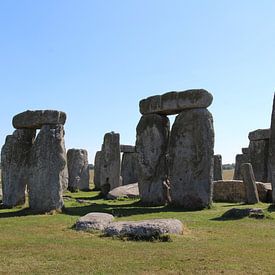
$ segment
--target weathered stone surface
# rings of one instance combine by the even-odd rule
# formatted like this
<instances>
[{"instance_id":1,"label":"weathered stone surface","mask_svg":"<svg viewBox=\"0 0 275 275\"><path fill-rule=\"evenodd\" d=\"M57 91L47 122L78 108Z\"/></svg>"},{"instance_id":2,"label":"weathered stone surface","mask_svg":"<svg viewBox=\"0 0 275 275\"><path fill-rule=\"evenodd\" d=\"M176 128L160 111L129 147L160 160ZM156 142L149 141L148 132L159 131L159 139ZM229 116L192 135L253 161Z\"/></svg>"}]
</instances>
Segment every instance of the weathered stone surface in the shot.
<instances>
[{"instance_id":1,"label":"weathered stone surface","mask_svg":"<svg viewBox=\"0 0 275 275\"><path fill-rule=\"evenodd\" d=\"M169 176L171 188L171 196L172 204L180 206L189 209L200 209L209 206L212 201L213 161L214 134L213 123L213 119L211 113L205 109L195 109L191 110L186 110L177 116L171 131L169 150Z\"/></svg>"},{"instance_id":2,"label":"weathered stone surface","mask_svg":"<svg viewBox=\"0 0 275 275\"><path fill-rule=\"evenodd\" d=\"M249 154L249 148L242 148L242 153L245 154Z\"/></svg>"},{"instance_id":3,"label":"weathered stone surface","mask_svg":"<svg viewBox=\"0 0 275 275\"><path fill-rule=\"evenodd\" d=\"M163 183L167 178L167 171L166 158L169 135L169 119L165 116L154 114L142 116L137 127L136 145L136 149L138 156L138 180L140 197L143 203L151 205L164 205L166 201L165 193L163 187Z\"/></svg>"},{"instance_id":4,"label":"weathered stone surface","mask_svg":"<svg viewBox=\"0 0 275 275\"><path fill-rule=\"evenodd\" d=\"M242 180L241 169L241 165L244 163L249 163L250 161L250 154L237 154L236 156L235 163L235 167L233 179L236 180Z\"/></svg>"},{"instance_id":5,"label":"weathered stone surface","mask_svg":"<svg viewBox=\"0 0 275 275\"><path fill-rule=\"evenodd\" d=\"M153 237L158 237L162 235L169 234L182 234L184 229L182 222L176 219L151 219L153 220L136 221L114 222L109 224L104 230L105 235L108 236L131 237L135 239L149 239Z\"/></svg>"},{"instance_id":6,"label":"weathered stone surface","mask_svg":"<svg viewBox=\"0 0 275 275\"><path fill-rule=\"evenodd\" d=\"M94 163L94 180L95 190L100 190L100 181L101 173L102 157L102 151L97 151L99 152L96 152Z\"/></svg>"},{"instance_id":7,"label":"weathered stone surface","mask_svg":"<svg viewBox=\"0 0 275 275\"><path fill-rule=\"evenodd\" d=\"M179 92L169 92L160 96L160 95L149 97L140 101L140 113L144 115L147 114L153 114L170 115L177 114L187 109L202 108L206 108L212 104L213 98L211 94L205 90L201 89L195 89Z\"/></svg>"},{"instance_id":8,"label":"weathered stone surface","mask_svg":"<svg viewBox=\"0 0 275 275\"><path fill-rule=\"evenodd\" d=\"M213 184L213 200L216 202L223 202L236 203L245 202L246 200L246 193L245 186L242 180L229 180L225 181L214 181ZM259 200L262 202L270 202L271 183L266 183L256 182L257 192L258 190Z\"/></svg>"},{"instance_id":9,"label":"weathered stone surface","mask_svg":"<svg viewBox=\"0 0 275 275\"><path fill-rule=\"evenodd\" d=\"M78 219L78 220L75 225L75 229L78 230L84 230L82 231L91 230L103 230L114 220L114 216L110 214L105 213L101 213L93 212L94 213L90 213Z\"/></svg>"},{"instance_id":10,"label":"weathered stone surface","mask_svg":"<svg viewBox=\"0 0 275 275\"><path fill-rule=\"evenodd\" d=\"M19 129L25 128L34 129L39 129L44 125L52 125L54 128L56 124L60 124L64 125L66 121L66 113L60 111L52 110L43 110L31 111L29 110L14 116L12 123L13 123L14 128Z\"/></svg>"},{"instance_id":11,"label":"weathered stone surface","mask_svg":"<svg viewBox=\"0 0 275 275\"><path fill-rule=\"evenodd\" d=\"M267 139L263 140L256 140L250 141L249 148L250 162L252 165L256 181L264 182L268 182L269 167L269 141L270 140Z\"/></svg>"},{"instance_id":12,"label":"weathered stone surface","mask_svg":"<svg viewBox=\"0 0 275 275\"><path fill-rule=\"evenodd\" d=\"M85 191L85 190L89 190L89 168L88 157L88 153L86 150L82 149L70 149L67 153L67 160L69 176L68 188L71 192L75 192L79 189Z\"/></svg>"},{"instance_id":13,"label":"weathered stone surface","mask_svg":"<svg viewBox=\"0 0 275 275\"><path fill-rule=\"evenodd\" d=\"M12 207L18 205L25 204L25 195L26 185L28 181L28 171L30 156L31 148L33 144L36 132L35 130L21 129L14 131L13 135L7 136L5 144L2 148L1 155L1 171L3 200L3 204L8 207Z\"/></svg>"},{"instance_id":14,"label":"weathered stone surface","mask_svg":"<svg viewBox=\"0 0 275 275\"><path fill-rule=\"evenodd\" d=\"M120 145L120 151L124 153L135 153L136 151L136 150L135 146L129 145Z\"/></svg>"},{"instance_id":15,"label":"weathered stone surface","mask_svg":"<svg viewBox=\"0 0 275 275\"><path fill-rule=\"evenodd\" d=\"M275 95L274 93L273 106L271 118L270 136L269 151L269 157L270 171L270 175L272 186L272 193L273 203L275 203Z\"/></svg>"},{"instance_id":16,"label":"weathered stone surface","mask_svg":"<svg viewBox=\"0 0 275 275\"><path fill-rule=\"evenodd\" d=\"M214 179L215 181L220 180L224 179L223 178L222 173L223 173L222 162L222 156L220 155L214 155Z\"/></svg>"},{"instance_id":17,"label":"weathered stone surface","mask_svg":"<svg viewBox=\"0 0 275 275\"><path fill-rule=\"evenodd\" d=\"M63 125L52 126L46 125L42 127L35 141L31 151L30 163L29 184L28 188L29 194L29 202L30 208L40 212L48 212L54 210L61 210L63 206L62 190L64 185L63 179L64 171L66 168L66 151L64 141L64 132Z\"/></svg>"},{"instance_id":18,"label":"weathered stone surface","mask_svg":"<svg viewBox=\"0 0 275 275\"><path fill-rule=\"evenodd\" d=\"M135 184L130 184L118 187L112 190L108 193L107 198L113 200L120 198L138 198L139 196L139 194L138 183L133 183Z\"/></svg>"},{"instance_id":19,"label":"weathered stone surface","mask_svg":"<svg viewBox=\"0 0 275 275\"><path fill-rule=\"evenodd\" d=\"M265 214L263 210L260 208L244 208L242 209L238 208L233 208L225 212L221 217L221 219L241 219L246 217L258 219L262 219L265 218Z\"/></svg>"},{"instance_id":20,"label":"weathered stone surface","mask_svg":"<svg viewBox=\"0 0 275 275\"><path fill-rule=\"evenodd\" d=\"M119 134L113 132L105 134L104 138L104 142L102 146L102 160L100 177L101 191L103 195L107 195L109 191L121 185L120 172L120 138Z\"/></svg>"},{"instance_id":21,"label":"weathered stone surface","mask_svg":"<svg viewBox=\"0 0 275 275\"><path fill-rule=\"evenodd\" d=\"M246 196L246 200L245 202L249 204L254 204L259 203L259 198L254 175L252 167L253 166L249 163L243 163L241 167L241 172L243 180L245 186Z\"/></svg>"},{"instance_id":22,"label":"weathered stone surface","mask_svg":"<svg viewBox=\"0 0 275 275\"><path fill-rule=\"evenodd\" d=\"M253 131L249 133L248 137L250 141L254 141L268 139L270 138L270 129L259 129L254 131Z\"/></svg>"},{"instance_id":23,"label":"weathered stone surface","mask_svg":"<svg viewBox=\"0 0 275 275\"><path fill-rule=\"evenodd\" d=\"M138 157L137 153L124 153L122 157L121 168L122 185L125 185L134 183L138 182Z\"/></svg>"}]
</instances>

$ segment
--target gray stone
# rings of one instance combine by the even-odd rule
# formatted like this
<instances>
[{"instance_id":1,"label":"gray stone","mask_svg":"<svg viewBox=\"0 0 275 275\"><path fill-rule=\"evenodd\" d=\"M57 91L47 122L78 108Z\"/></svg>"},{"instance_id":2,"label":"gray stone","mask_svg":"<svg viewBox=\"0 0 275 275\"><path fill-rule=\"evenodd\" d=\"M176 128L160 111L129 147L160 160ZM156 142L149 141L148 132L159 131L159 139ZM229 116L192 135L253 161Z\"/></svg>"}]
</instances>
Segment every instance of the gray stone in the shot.
<instances>
[{"instance_id":1,"label":"gray stone","mask_svg":"<svg viewBox=\"0 0 275 275\"><path fill-rule=\"evenodd\" d=\"M169 92L160 96L160 95L149 97L146 99L141 100L139 105L140 109L140 113L144 115L147 114L153 114L170 115L177 114L187 109L202 108L206 108L211 105L212 101L213 101L213 97L210 93L205 90L201 89L194 89L192 90L188 90L180 92Z\"/></svg>"},{"instance_id":2,"label":"gray stone","mask_svg":"<svg viewBox=\"0 0 275 275\"><path fill-rule=\"evenodd\" d=\"M194 109L192 110L186 110L177 116L171 131L169 150L169 175L171 191L171 196L172 204L183 207L187 209L199 209L207 207L211 204L212 200L213 163L214 132L213 125L213 119L211 113L206 109Z\"/></svg>"},{"instance_id":3,"label":"gray stone","mask_svg":"<svg viewBox=\"0 0 275 275\"><path fill-rule=\"evenodd\" d=\"M260 208L242 208L244 209L237 208L233 208L225 212L221 217L221 219L241 219L246 217L258 219L262 219L265 218L265 214L263 210Z\"/></svg>"},{"instance_id":4,"label":"gray stone","mask_svg":"<svg viewBox=\"0 0 275 275\"><path fill-rule=\"evenodd\" d=\"M63 125L58 125L54 126L44 125L40 131L35 141L31 151L30 164L29 185L28 187L30 208L38 212L49 212L53 210L61 210L63 206L63 201L62 194L64 183L63 181L64 169L66 169L66 151L64 141L64 132Z\"/></svg>"},{"instance_id":5,"label":"gray stone","mask_svg":"<svg viewBox=\"0 0 275 275\"><path fill-rule=\"evenodd\" d=\"M272 193L273 203L275 203L275 95L274 93L273 105L271 119L270 135L269 152L269 159L270 171L270 175L272 187Z\"/></svg>"},{"instance_id":6,"label":"gray stone","mask_svg":"<svg viewBox=\"0 0 275 275\"><path fill-rule=\"evenodd\" d=\"M19 129L25 128L32 129L40 129L44 125L52 125L54 128L56 124L60 124L64 125L66 121L66 115L64 112L53 110L42 110L32 111L28 110L15 116L14 117L12 122L14 127L14 128Z\"/></svg>"},{"instance_id":7,"label":"gray stone","mask_svg":"<svg viewBox=\"0 0 275 275\"><path fill-rule=\"evenodd\" d=\"M241 167L241 172L243 180L245 186L246 194L246 203L250 204L254 204L259 203L259 198L254 175L252 165L249 163L243 163Z\"/></svg>"},{"instance_id":8,"label":"gray stone","mask_svg":"<svg viewBox=\"0 0 275 275\"><path fill-rule=\"evenodd\" d=\"M75 192L79 189L85 191L85 190L89 190L89 170L88 157L88 153L86 150L82 149L70 149L67 153L67 160L69 176L68 188L71 192Z\"/></svg>"},{"instance_id":9,"label":"gray stone","mask_svg":"<svg viewBox=\"0 0 275 275\"><path fill-rule=\"evenodd\" d=\"M213 200L216 202L240 203L246 201L246 191L244 182L241 180L226 180L222 181L214 181L213 184ZM271 185L270 183L266 183L256 182L256 185L260 201L263 202L270 202Z\"/></svg>"},{"instance_id":10,"label":"gray stone","mask_svg":"<svg viewBox=\"0 0 275 275\"><path fill-rule=\"evenodd\" d=\"M242 148L242 154L249 154L249 148Z\"/></svg>"},{"instance_id":11,"label":"gray stone","mask_svg":"<svg viewBox=\"0 0 275 275\"><path fill-rule=\"evenodd\" d=\"M75 229L77 230L81 230L85 231L90 230L98 230L102 231L103 230L114 220L114 216L110 214L105 213L101 213L93 212L94 213L90 213L78 219L75 225Z\"/></svg>"},{"instance_id":12,"label":"gray stone","mask_svg":"<svg viewBox=\"0 0 275 275\"><path fill-rule=\"evenodd\" d=\"M109 191L121 185L120 172L120 164L121 166L120 157L120 138L119 134L113 132L105 134L104 138L104 142L102 148L102 160L100 177L101 191L103 195L107 195Z\"/></svg>"},{"instance_id":13,"label":"gray stone","mask_svg":"<svg viewBox=\"0 0 275 275\"><path fill-rule=\"evenodd\" d=\"M134 183L138 182L138 157L137 153L124 153L122 157L121 168L122 185L125 185Z\"/></svg>"},{"instance_id":14,"label":"gray stone","mask_svg":"<svg viewBox=\"0 0 275 275\"><path fill-rule=\"evenodd\" d=\"M249 163L250 161L250 154L237 154L236 157L235 162L235 166L233 179L236 180L242 180L241 169L241 165L244 163Z\"/></svg>"},{"instance_id":15,"label":"gray stone","mask_svg":"<svg viewBox=\"0 0 275 275\"><path fill-rule=\"evenodd\" d=\"M120 145L120 151L124 153L135 153L136 151L136 150L135 146L129 145Z\"/></svg>"},{"instance_id":16,"label":"gray stone","mask_svg":"<svg viewBox=\"0 0 275 275\"><path fill-rule=\"evenodd\" d=\"M254 141L268 139L270 138L270 129L259 129L254 131L253 131L249 133L248 137L250 141Z\"/></svg>"},{"instance_id":17,"label":"gray stone","mask_svg":"<svg viewBox=\"0 0 275 275\"><path fill-rule=\"evenodd\" d=\"M26 187L28 180L28 169L29 165L31 148L33 144L36 132L35 130L22 129L14 131L13 135L7 136L6 141L3 147L1 153L1 171L3 198L2 198L4 206L11 207L21 205L25 203L25 193Z\"/></svg>"},{"instance_id":18,"label":"gray stone","mask_svg":"<svg viewBox=\"0 0 275 275\"><path fill-rule=\"evenodd\" d=\"M254 140L250 141L249 148L250 162L252 165L256 181L264 182L268 182L269 172L269 141L270 140L267 139L263 140Z\"/></svg>"},{"instance_id":19,"label":"gray stone","mask_svg":"<svg viewBox=\"0 0 275 275\"><path fill-rule=\"evenodd\" d=\"M153 220L135 221L131 221L113 222L106 226L103 233L107 236L111 236L128 237L138 240L144 240L153 238L157 238L163 235L170 234L182 234L184 229L182 222L176 219L151 219Z\"/></svg>"},{"instance_id":20,"label":"gray stone","mask_svg":"<svg viewBox=\"0 0 275 275\"><path fill-rule=\"evenodd\" d=\"M113 200L120 198L139 198L139 194L138 183L133 183L135 184L130 184L118 187L112 190L108 193L107 198Z\"/></svg>"},{"instance_id":21,"label":"gray stone","mask_svg":"<svg viewBox=\"0 0 275 275\"><path fill-rule=\"evenodd\" d=\"M142 116L137 126L136 145L136 149L138 156L138 177L139 191L142 203L150 205L164 205L166 201L165 193L163 187L163 183L167 178L167 161L166 157L169 138L169 119L165 116L154 114Z\"/></svg>"},{"instance_id":22,"label":"gray stone","mask_svg":"<svg viewBox=\"0 0 275 275\"><path fill-rule=\"evenodd\" d=\"M222 164L222 156L220 155L214 155L214 179L215 181L220 180L224 179L223 178L223 174L222 176L223 171Z\"/></svg>"},{"instance_id":23,"label":"gray stone","mask_svg":"<svg viewBox=\"0 0 275 275\"><path fill-rule=\"evenodd\" d=\"M102 151L97 151L95 156L94 165L94 180L95 190L100 190L100 185L101 187L100 183L101 171L102 155Z\"/></svg>"}]
</instances>

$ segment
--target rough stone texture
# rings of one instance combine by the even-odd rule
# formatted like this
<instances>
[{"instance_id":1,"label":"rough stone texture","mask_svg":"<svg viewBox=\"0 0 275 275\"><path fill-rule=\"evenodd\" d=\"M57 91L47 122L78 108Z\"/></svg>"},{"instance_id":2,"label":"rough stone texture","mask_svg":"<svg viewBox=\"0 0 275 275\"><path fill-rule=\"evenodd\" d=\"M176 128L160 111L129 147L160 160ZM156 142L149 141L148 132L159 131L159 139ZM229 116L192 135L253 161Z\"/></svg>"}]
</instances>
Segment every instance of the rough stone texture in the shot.
<instances>
[{"instance_id":1,"label":"rough stone texture","mask_svg":"<svg viewBox=\"0 0 275 275\"><path fill-rule=\"evenodd\" d=\"M269 145L269 141L270 140L267 139L263 140L256 140L250 141L249 148L250 162L252 165L256 181L264 182L268 182L269 172Z\"/></svg>"},{"instance_id":2,"label":"rough stone texture","mask_svg":"<svg viewBox=\"0 0 275 275\"><path fill-rule=\"evenodd\" d=\"M138 157L137 153L124 153L122 157L121 168L122 185L125 185L134 183L138 182Z\"/></svg>"},{"instance_id":3,"label":"rough stone texture","mask_svg":"<svg viewBox=\"0 0 275 275\"><path fill-rule=\"evenodd\" d=\"M166 202L166 196L163 188L163 184L167 179L167 161L166 157L169 138L169 127L170 129L169 119L165 116L154 114L142 116L137 126L136 149L138 156L138 177L139 191L142 203L150 205L164 205Z\"/></svg>"},{"instance_id":4,"label":"rough stone texture","mask_svg":"<svg viewBox=\"0 0 275 275\"><path fill-rule=\"evenodd\" d=\"M94 180L95 190L100 190L100 182L101 172L102 156L102 151L97 151L95 156L94 165Z\"/></svg>"},{"instance_id":5,"label":"rough stone texture","mask_svg":"<svg viewBox=\"0 0 275 275\"><path fill-rule=\"evenodd\" d=\"M171 189L171 196L172 204L183 207L187 209L200 209L209 206L212 201L213 161L214 134L213 123L213 119L211 113L206 109L194 109L192 110L186 110L177 116L171 131L169 150L169 177Z\"/></svg>"},{"instance_id":6,"label":"rough stone texture","mask_svg":"<svg viewBox=\"0 0 275 275\"><path fill-rule=\"evenodd\" d=\"M139 196L139 194L138 183L133 183L135 184L130 184L118 187L112 190L108 193L107 198L110 199L114 200L120 198L138 198Z\"/></svg>"},{"instance_id":7,"label":"rough stone texture","mask_svg":"<svg viewBox=\"0 0 275 275\"><path fill-rule=\"evenodd\" d=\"M270 129L259 129L254 131L253 131L249 133L248 137L250 141L254 141L268 139L270 138Z\"/></svg>"},{"instance_id":8,"label":"rough stone texture","mask_svg":"<svg viewBox=\"0 0 275 275\"><path fill-rule=\"evenodd\" d=\"M215 181L220 180L224 179L223 178L222 174L223 170L222 165L222 156L220 155L214 155L214 179Z\"/></svg>"},{"instance_id":9,"label":"rough stone texture","mask_svg":"<svg viewBox=\"0 0 275 275\"><path fill-rule=\"evenodd\" d=\"M39 212L48 212L54 210L61 210L63 206L62 190L64 185L63 179L64 173L64 169L66 169L66 151L64 141L64 132L63 125L52 126L46 125L43 126L36 139L32 148L31 153L30 164L29 185L28 189L29 193L29 200L30 208Z\"/></svg>"},{"instance_id":10,"label":"rough stone texture","mask_svg":"<svg viewBox=\"0 0 275 275\"><path fill-rule=\"evenodd\" d=\"M246 190L243 181L239 180L229 180L225 181L214 181L213 184L213 200L216 202L223 202L236 203L245 202L246 200ZM262 202L270 202L271 185L270 183L266 183L256 182L257 192L258 190L259 200Z\"/></svg>"},{"instance_id":11,"label":"rough stone texture","mask_svg":"<svg viewBox=\"0 0 275 275\"><path fill-rule=\"evenodd\" d=\"M169 92L160 96L160 95L149 97L140 101L139 105L140 109L140 113L144 115L149 114L153 114L170 115L177 114L187 109L202 108L206 108L211 105L212 101L213 101L213 97L210 93L205 90L201 89L194 89L192 90L188 90L180 92Z\"/></svg>"},{"instance_id":12,"label":"rough stone texture","mask_svg":"<svg viewBox=\"0 0 275 275\"><path fill-rule=\"evenodd\" d=\"M104 142L102 148L102 160L100 177L101 191L103 195L107 195L109 191L121 185L120 172L120 138L119 134L112 132L104 135Z\"/></svg>"},{"instance_id":13,"label":"rough stone texture","mask_svg":"<svg viewBox=\"0 0 275 275\"><path fill-rule=\"evenodd\" d=\"M67 153L67 160L69 176L68 188L71 192L75 192L79 189L85 191L85 190L89 190L89 168L88 157L88 153L86 150L82 149L70 149Z\"/></svg>"},{"instance_id":14,"label":"rough stone texture","mask_svg":"<svg viewBox=\"0 0 275 275\"><path fill-rule=\"evenodd\" d=\"M75 229L78 230L85 230L83 231L90 230L104 230L106 226L107 226L114 220L114 216L110 214L93 212L95 213L90 213L78 219L75 225Z\"/></svg>"},{"instance_id":15,"label":"rough stone texture","mask_svg":"<svg viewBox=\"0 0 275 275\"><path fill-rule=\"evenodd\" d=\"M120 145L120 151L124 153L135 153L136 151L136 150L135 146L129 145Z\"/></svg>"},{"instance_id":16,"label":"rough stone texture","mask_svg":"<svg viewBox=\"0 0 275 275\"><path fill-rule=\"evenodd\" d=\"M182 234L184 229L182 222L176 219L151 219L153 220L135 221L115 222L111 223L105 228L104 232L106 236L132 237L136 239L146 239L152 237L156 237L167 234Z\"/></svg>"},{"instance_id":17,"label":"rough stone texture","mask_svg":"<svg viewBox=\"0 0 275 275\"><path fill-rule=\"evenodd\" d=\"M250 154L237 154L236 156L235 163L235 167L233 179L236 180L242 180L241 169L241 165L244 163L249 163L250 161Z\"/></svg>"},{"instance_id":18,"label":"rough stone texture","mask_svg":"<svg viewBox=\"0 0 275 275\"><path fill-rule=\"evenodd\" d=\"M249 204L254 204L259 203L259 198L254 175L252 165L249 163L243 163L241 167L241 172L243 180L245 186L246 196L246 200L245 202Z\"/></svg>"},{"instance_id":19,"label":"rough stone texture","mask_svg":"<svg viewBox=\"0 0 275 275\"><path fill-rule=\"evenodd\" d=\"M241 219L246 217L258 219L262 219L265 218L265 214L263 210L260 208L244 208L242 209L238 208L233 208L225 212L221 217L221 219Z\"/></svg>"},{"instance_id":20,"label":"rough stone texture","mask_svg":"<svg viewBox=\"0 0 275 275\"><path fill-rule=\"evenodd\" d=\"M52 125L54 128L56 124L60 124L64 125L66 121L66 115L64 112L53 110L43 110L31 111L29 110L14 116L12 123L13 123L14 128L19 129L25 128L32 129L39 129L44 125Z\"/></svg>"},{"instance_id":21,"label":"rough stone texture","mask_svg":"<svg viewBox=\"0 0 275 275\"><path fill-rule=\"evenodd\" d=\"M14 131L13 135L7 136L5 144L2 148L1 155L1 171L3 200L3 204L8 207L11 207L24 204L25 202L25 193L26 187L28 180L28 169L30 157L31 148L33 144L36 132L35 130L22 129Z\"/></svg>"},{"instance_id":22,"label":"rough stone texture","mask_svg":"<svg viewBox=\"0 0 275 275\"><path fill-rule=\"evenodd\" d=\"M245 154L249 154L249 148L242 148L242 153Z\"/></svg>"},{"instance_id":23,"label":"rough stone texture","mask_svg":"<svg viewBox=\"0 0 275 275\"><path fill-rule=\"evenodd\" d=\"M275 93L274 95L273 106L271 120L270 135L269 154L270 171L270 175L272 186L272 193L273 203L275 203Z\"/></svg>"}]
</instances>

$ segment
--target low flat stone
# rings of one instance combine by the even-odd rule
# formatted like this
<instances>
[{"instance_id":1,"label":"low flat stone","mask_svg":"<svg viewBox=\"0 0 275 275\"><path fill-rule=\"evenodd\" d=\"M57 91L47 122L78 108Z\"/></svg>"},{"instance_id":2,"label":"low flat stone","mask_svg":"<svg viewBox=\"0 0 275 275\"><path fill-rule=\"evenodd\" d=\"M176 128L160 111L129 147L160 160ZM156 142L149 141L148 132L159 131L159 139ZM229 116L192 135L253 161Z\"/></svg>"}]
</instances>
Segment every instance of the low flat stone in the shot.
<instances>
[{"instance_id":1,"label":"low flat stone","mask_svg":"<svg viewBox=\"0 0 275 275\"><path fill-rule=\"evenodd\" d=\"M105 227L109 225L114 219L114 216L110 214L105 213L101 213L93 212L94 213L90 213L78 219L75 225L75 229L78 230L101 230L101 231L105 229Z\"/></svg>"},{"instance_id":2,"label":"low flat stone","mask_svg":"<svg viewBox=\"0 0 275 275\"><path fill-rule=\"evenodd\" d=\"M221 219L239 219L247 217L252 218L258 219L262 219L266 217L265 216L264 211L260 208L243 208L245 209L237 208L233 208L225 212L221 217Z\"/></svg>"},{"instance_id":3,"label":"low flat stone","mask_svg":"<svg viewBox=\"0 0 275 275\"><path fill-rule=\"evenodd\" d=\"M27 110L27 111L20 113L13 117L13 119L12 123L14 128L19 129L40 129L44 125L53 125L60 124L64 125L66 121L66 113L60 111L52 110L39 110L33 111Z\"/></svg>"},{"instance_id":4,"label":"low flat stone","mask_svg":"<svg viewBox=\"0 0 275 275\"><path fill-rule=\"evenodd\" d=\"M259 129L254 131L253 131L249 133L248 137L250 141L252 141L268 139L270 138L270 129Z\"/></svg>"},{"instance_id":5,"label":"low flat stone","mask_svg":"<svg viewBox=\"0 0 275 275\"><path fill-rule=\"evenodd\" d=\"M213 96L207 91L203 89L191 89L193 90L188 90L180 92L174 92L176 91L166 93L162 95L158 95L146 98L140 101L139 105L140 109L140 113L144 115L147 114L153 114L170 115L177 114L181 112L186 109L202 108L206 108L211 105L213 100Z\"/></svg>"},{"instance_id":6,"label":"low flat stone","mask_svg":"<svg viewBox=\"0 0 275 275\"><path fill-rule=\"evenodd\" d=\"M136 147L131 145L120 145L120 151L124 153L135 153L136 151Z\"/></svg>"},{"instance_id":7,"label":"low flat stone","mask_svg":"<svg viewBox=\"0 0 275 275\"><path fill-rule=\"evenodd\" d=\"M111 223L105 228L104 233L107 236L132 237L130 238L144 240L152 238L156 238L166 234L182 234L184 229L182 222L176 219L151 219L153 220L135 221L129 221L115 222Z\"/></svg>"},{"instance_id":8,"label":"low flat stone","mask_svg":"<svg viewBox=\"0 0 275 275\"><path fill-rule=\"evenodd\" d=\"M139 194L138 183L133 183L135 184L130 184L118 187L110 191L107 195L107 199L111 199L112 200L120 198L138 198L139 196Z\"/></svg>"}]
</instances>

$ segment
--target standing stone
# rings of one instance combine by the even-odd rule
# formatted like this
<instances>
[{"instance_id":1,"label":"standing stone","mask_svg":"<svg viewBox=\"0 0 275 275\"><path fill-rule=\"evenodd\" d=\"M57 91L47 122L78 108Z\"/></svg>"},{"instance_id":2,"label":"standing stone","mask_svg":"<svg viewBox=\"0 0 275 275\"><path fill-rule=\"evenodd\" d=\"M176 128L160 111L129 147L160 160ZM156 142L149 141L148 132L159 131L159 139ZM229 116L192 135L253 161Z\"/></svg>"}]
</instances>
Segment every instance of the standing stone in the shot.
<instances>
[{"instance_id":1,"label":"standing stone","mask_svg":"<svg viewBox=\"0 0 275 275\"><path fill-rule=\"evenodd\" d=\"M271 177L270 175L272 186L272 199L274 204L275 202L275 95L274 93L273 106L271 120L270 134L269 153L270 174L271 175Z\"/></svg>"},{"instance_id":2,"label":"standing stone","mask_svg":"<svg viewBox=\"0 0 275 275\"><path fill-rule=\"evenodd\" d=\"M214 155L214 179L215 181L220 180L224 179L223 178L222 174L223 170L222 165L222 156L220 155Z\"/></svg>"},{"instance_id":3,"label":"standing stone","mask_svg":"<svg viewBox=\"0 0 275 275\"><path fill-rule=\"evenodd\" d=\"M102 148L102 160L100 177L101 191L103 195L108 195L109 191L121 185L120 172L120 137L118 133L111 132L104 135L104 142Z\"/></svg>"},{"instance_id":4,"label":"standing stone","mask_svg":"<svg viewBox=\"0 0 275 275\"><path fill-rule=\"evenodd\" d=\"M96 152L94 163L94 180L95 190L100 190L100 183L101 171L102 155L102 151L97 151L99 152Z\"/></svg>"},{"instance_id":5,"label":"standing stone","mask_svg":"<svg viewBox=\"0 0 275 275\"><path fill-rule=\"evenodd\" d=\"M245 154L249 154L249 148L245 148L247 147L243 148L242 149L242 153Z\"/></svg>"},{"instance_id":6,"label":"standing stone","mask_svg":"<svg viewBox=\"0 0 275 275\"><path fill-rule=\"evenodd\" d=\"M36 132L35 130L22 129L14 131L13 135L7 136L5 144L2 148L1 155L1 174L2 182L3 204L8 207L11 207L24 204L25 202L25 193L26 187L28 180L28 167L29 165L31 148L33 144Z\"/></svg>"},{"instance_id":7,"label":"standing stone","mask_svg":"<svg viewBox=\"0 0 275 275\"><path fill-rule=\"evenodd\" d=\"M242 180L241 169L241 165L244 163L249 163L250 161L250 154L237 154L236 157L235 162L235 166L233 180Z\"/></svg>"},{"instance_id":8,"label":"standing stone","mask_svg":"<svg viewBox=\"0 0 275 275\"><path fill-rule=\"evenodd\" d=\"M64 143L64 132L63 125L44 125L41 129L32 148L31 153L29 187L29 204L31 209L40 212L48 212L54 210L61 210L63 206L62 189L64 183L63 181L64 169L66 169L66 151Z\"/></svg>"},{"instance_id":9,"label":"standing stone","mask_svg":"<svg viewBox=\"0 0 275 275\"><path fill-rule=\"evenodd\" d=\"M136 153L124 153L122 158L121 169L122 185L126 185L139 182L138 181L138 170L137 172L138 166L138 158Z\"/></svg>"},{"instance_id":10,"label":"standing stone","mask_svg":"<svg viewBox=\"0 0 275 275\"><path fill-rule=\"evenodd\" d=\"M135 146L129 145L120 145L120 151L123 153L135 153L136 151L136 150Z\"/></svg>"},{"instance_id":11,"label":"standing stone","mask_svg":"<svg viewBox=\"0 0 275 275\"><path fill-rule=\"evenodd\" d=\"M141 202L150 205L164 205L166 202L166 198L163 186L163 182L166 182L167 178L167 161L166 157L169 138L169 127L170 129L169 119L165 116L154 114L150 114L142 116L137 127L136 144L136 149L138 157L138 179L139 191L141 199Z\"/></svg>"},{"instance_id":12,"label":"standing stone","mask_svg":"<svg viewBox=\"0 0 275 275\"><path fill-rule=\"evenodd\" d=\"M212 184L213 180L213 156L214 138L213 119L211 114L207 109L199 108L200 109L185 110L177 116L171 131L169 150L169 176L171 187L171 196L172 204L183 207L187 209L201 209L209 206L212 202L212 198L213 188Z\"/></svg>"},{"instance_id":13,"label":"standing stone","mask_svg":"<svg viewBox=\"0 0 275 275\"><path fill-rule=\"evenodd\" d=\"M246 203L251 204L259 203L259 198L254 175L252 165L249 163L243 163L241 166L241 173L243 178L244 186L245 184L246 196Z\"/></svg>"},{"instance_id":14,"label":"standing stone","mask_svg":"<svg viewBox=\"0 0 275 275\"><path fill-rule=\"evenodd\" d=\"M67 153L67 158L69 177L68 189L72 192L76 192L78 189L81 190L86 191L84 190L89 190L89 170L88 157L88 153L86 150L80 149L70 149Z\"/></svg>"}]
</instances>

